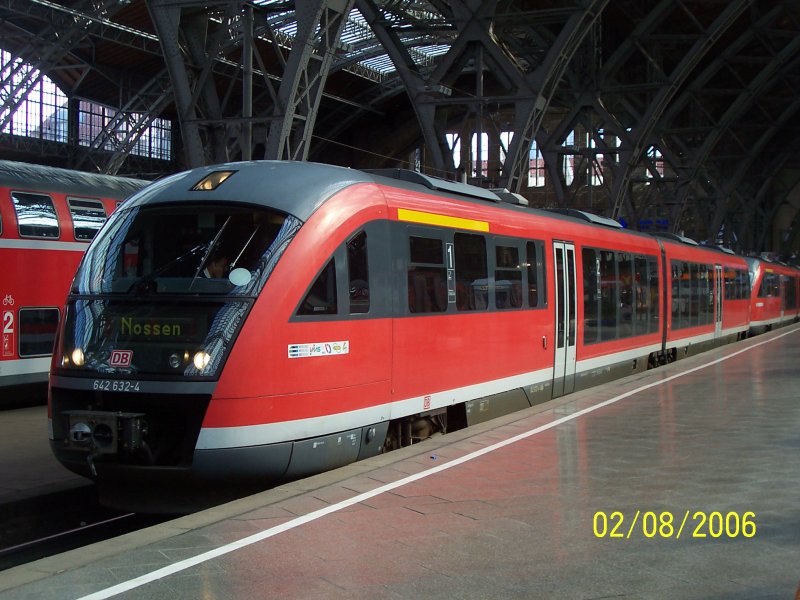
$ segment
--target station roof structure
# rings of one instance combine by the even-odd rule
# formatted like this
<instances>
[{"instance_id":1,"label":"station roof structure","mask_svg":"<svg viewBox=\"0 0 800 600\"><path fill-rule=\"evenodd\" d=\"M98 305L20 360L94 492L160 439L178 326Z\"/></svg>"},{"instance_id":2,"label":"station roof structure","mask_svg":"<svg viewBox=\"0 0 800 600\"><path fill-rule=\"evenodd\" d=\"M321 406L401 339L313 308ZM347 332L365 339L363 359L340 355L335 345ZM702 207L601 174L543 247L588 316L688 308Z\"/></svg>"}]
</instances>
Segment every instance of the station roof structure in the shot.
<instances>
[{"instance_id":1,"label":"station roof structure","mask_svg":"<svg viewBox=\"0 0 800 600\"><path fill-rule=\"evenodd\" d=\"M161 166L165 172L210 163L253 158L308 160L368 168L412 167L435 176L463 179L525 195L532 205L593 211L639 229L653 228L729 245L741 251L800 251L800 3L786 0L252 0L1 0L0 5L0 48L18 60L0 74L0 156L110 173L134 174L139 168L130 150L155 117L174 123L174 158ZM50 78L72 102L82 99L116 107L89 147L23 144L5 126L38 72ZM33 75L20 77L17 65L25 63Z\"/></svg>"}]
</instances>

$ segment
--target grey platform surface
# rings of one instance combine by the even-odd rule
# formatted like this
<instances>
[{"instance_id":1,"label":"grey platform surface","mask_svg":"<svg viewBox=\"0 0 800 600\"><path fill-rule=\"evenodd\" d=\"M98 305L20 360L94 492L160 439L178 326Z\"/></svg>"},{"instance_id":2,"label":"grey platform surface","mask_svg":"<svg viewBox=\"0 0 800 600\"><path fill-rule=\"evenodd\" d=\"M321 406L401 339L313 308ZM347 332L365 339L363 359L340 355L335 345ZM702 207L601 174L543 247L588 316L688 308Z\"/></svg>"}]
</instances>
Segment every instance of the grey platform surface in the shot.
<instances>
[{"instance_id":1,"label":"grey platform surface","mask_svg":"<svg viewBox=\"0 0 800 600\"><path fill-rule=\"evenodd\" d=\"M792 599L800 579L800 327L794 326L449 435L80 550L0 573L0 599L122 598L127 599L373 598Z\"/></svg>"}]
</instances>

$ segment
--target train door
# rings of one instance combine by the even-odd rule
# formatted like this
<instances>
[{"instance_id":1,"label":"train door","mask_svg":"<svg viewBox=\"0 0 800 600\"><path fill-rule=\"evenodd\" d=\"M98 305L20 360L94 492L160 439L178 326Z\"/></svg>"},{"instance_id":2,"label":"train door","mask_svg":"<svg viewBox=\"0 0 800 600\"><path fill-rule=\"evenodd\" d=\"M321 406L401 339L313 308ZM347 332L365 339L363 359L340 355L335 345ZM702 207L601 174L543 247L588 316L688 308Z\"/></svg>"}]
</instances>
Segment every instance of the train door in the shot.
<instances>
[{"instance_id":1,"label":"train door","mask_svg":"<svg viewBox=\"0 0 800 600\"><path fill-rule=\"evenodd\" d=\"M715 265L715 337L720 337L722 330L724 287L723 267L720 265Z\"/></svg>"},{"instance_id":2,"label":"train door","mask_svg":"<svg viewBox=\"0 0 800 600\"><path fill-rule=\"evenodd\" d=\"M555 311L555 356L553 382L553 398L570 393L574 390L574 382L576 366L576 285L575 252L574 244L567 242L554 241L555 281L556 302Z\"/></svg>"}]
</instances>

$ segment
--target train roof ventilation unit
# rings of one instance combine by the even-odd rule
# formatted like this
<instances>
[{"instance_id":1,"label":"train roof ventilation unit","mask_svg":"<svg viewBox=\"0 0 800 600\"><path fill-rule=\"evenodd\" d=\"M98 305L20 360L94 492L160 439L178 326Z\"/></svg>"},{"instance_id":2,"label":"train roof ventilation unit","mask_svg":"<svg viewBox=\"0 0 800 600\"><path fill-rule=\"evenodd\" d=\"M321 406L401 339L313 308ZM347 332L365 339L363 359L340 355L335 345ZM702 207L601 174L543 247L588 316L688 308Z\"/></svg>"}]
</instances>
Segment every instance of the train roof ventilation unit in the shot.
<instances>
[{"instance_id":1,"label":"train roof ventilation unit","mask_svg":"<svg viewBox=\"0 0 800 600\"><path fill-rule=\"evenodd\" d=\"M551 212L571 217L594 224L622 230L622 225L614 219L571 208L560 208L558 209L547 209Z\"/></svg>"},{"instance_id":2,"label":"train roof ventilation unit","mask_svg":"<svg viewBox=\"0 0 800 600\"><path fill-rule=\"evenodd\" d=\"M365 169L364 172L374 175L381 176L422 185L432 190L447 192L468 196L496 203L500 202L499 196L490 190L459 182L450 181L436 177L429 176L415 171L404 169Z\"/></svg>"},{"instance_id":3,"label":"train roof ventilation unit","mask_svg":"<svg viewBox=\"0 0 800 600\"><path fill-rule=\"evenodd\" d=\"M677 242L693 246L699 246L699 243L694 240L690 238L673 233L667 232L654 232L650 234L653 235L652 236Z\"/></svg>"},{"instance_id":4,"label":"train roof ventilation unit","mask_svg":"<svg viewBox=\"0 0 800 600\"><path fill-rule=\"evenodd\" d=\"M501 201L511 204L523 206L529 206L529 200L520 194L511 192L505 188L490 188L489 191L497 195Z\"/></svg>"}]
</instances>

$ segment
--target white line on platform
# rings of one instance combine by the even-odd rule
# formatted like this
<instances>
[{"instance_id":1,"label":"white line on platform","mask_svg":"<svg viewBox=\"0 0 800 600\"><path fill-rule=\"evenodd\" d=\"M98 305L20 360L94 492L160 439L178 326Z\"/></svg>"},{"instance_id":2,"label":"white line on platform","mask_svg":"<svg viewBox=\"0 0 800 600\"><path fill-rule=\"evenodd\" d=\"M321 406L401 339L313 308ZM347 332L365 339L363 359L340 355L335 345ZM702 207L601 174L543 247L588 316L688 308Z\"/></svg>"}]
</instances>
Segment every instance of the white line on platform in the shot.
<instances>
[{"instance_id":1,"label":"white line on platform","mask_svg":"<svg viewBox=\"0 0 800 600\"><path fill-rule=\"evenodd\" d=\"M551 422L424 471L409 476L320 509L234 542L156 570L138 577L77 599L80 600L100 600L109 598L164 578L192 567L272 537L387 492L462 464L540 433L647 390L664 384L684 376L718 364L758 347L775 341L800 330L794 329L767 340L762 341L715 360L634 389Z\"/></svg>"}]
</instances>

